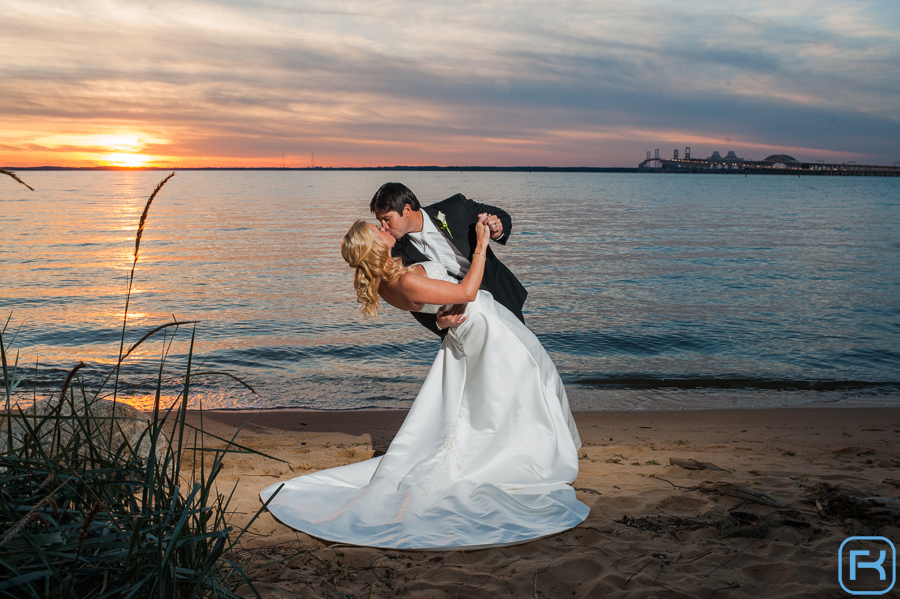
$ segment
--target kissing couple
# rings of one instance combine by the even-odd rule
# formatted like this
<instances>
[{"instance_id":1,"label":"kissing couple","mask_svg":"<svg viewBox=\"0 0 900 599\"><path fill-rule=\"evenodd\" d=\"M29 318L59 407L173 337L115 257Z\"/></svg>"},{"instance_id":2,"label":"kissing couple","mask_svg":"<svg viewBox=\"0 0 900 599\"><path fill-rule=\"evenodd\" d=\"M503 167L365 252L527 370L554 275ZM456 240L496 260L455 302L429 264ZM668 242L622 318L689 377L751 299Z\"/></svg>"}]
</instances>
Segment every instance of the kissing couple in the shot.
<instances>
[{"instance_id":1,"label":"kissing couple","mask_svg":"<svg viewBox=\"0 0 900 599\"><path fill-rule=\"evenodd\" d=\"M490 242L507 243L513 222L504 210L472 201L460 194L423 208L411 190L399 183L384 183L369 204L379 224L356 221L342 240L341 255L355 271L354 284L364 315L376 318L382 301L407 312L442 339L436 358L404 422L383 456L310 474L269 486L259 494L272 514L284 524L324 540L366 546L401 549L466 549L511 545L562 532L582 522L589 512L570 485L578 474L578 449L581 443L561 380L549 355L523 321L522 308L528 292L491 250Z\"/></svg>"}]
</instances>

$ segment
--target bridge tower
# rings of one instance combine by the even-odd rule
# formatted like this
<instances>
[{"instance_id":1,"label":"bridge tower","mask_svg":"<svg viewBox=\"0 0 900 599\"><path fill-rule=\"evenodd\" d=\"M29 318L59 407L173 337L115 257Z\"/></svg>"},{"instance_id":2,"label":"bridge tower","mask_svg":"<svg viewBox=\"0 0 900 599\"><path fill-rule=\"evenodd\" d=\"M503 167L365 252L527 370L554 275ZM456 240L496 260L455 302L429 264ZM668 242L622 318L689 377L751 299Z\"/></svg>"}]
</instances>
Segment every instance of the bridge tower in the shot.
<instances>
[{"instance_id":1,"label":"bridge tower","mask_svg":"<svg viewBox=\"0 0 900 599\"><path fill-rule=\"evenodd\" d=\"M679 150L677 149L674 150L674 155L673 160L678 161L679 159Z\"/></svg>"},{"instance_id":2,"label":"bridge tower","mask_svg":"<svg viewBox=\"0 0 900 599\"><path fill-rule=\"evenodd\" d=\"M646 153L646 160L641 163L641 168L662 169L663 161L660 156L660 151L657 147L652 155L650 149Z\"/></svg>"},{"instance_id":3,"label":"bridge tower","mask_svg":"<svg viewBox=\"0 0 900 599\"><path fill-rule=\"evenodd\" d=\"M686 147L685 152L685 157L684 155L685 160L690 160L691 158L691 149L690 147Z\"/></svg>"}]
</instances>

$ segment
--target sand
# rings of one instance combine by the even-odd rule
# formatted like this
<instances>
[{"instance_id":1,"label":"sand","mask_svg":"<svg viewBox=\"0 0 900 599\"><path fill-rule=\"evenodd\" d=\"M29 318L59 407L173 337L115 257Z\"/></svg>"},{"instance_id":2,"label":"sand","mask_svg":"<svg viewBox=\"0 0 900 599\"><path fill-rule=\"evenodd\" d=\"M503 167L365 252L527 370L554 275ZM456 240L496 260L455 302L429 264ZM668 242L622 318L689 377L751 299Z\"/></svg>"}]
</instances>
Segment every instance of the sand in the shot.
<instances>
[{"instance_id":1,"label":"sand","mask_svg":"<svg viewBox=\"0 0 900 599\"><path fill-rule=\"evenodd\" d=\"M787 408L759 410L717 410L666 412L579 412L575 416L584 444L580 452L580 474L573 486L592 512L583 524L562 534L512 547L470 551L400 551L327 544L284 526L265 512L252 524L237 555L258 580L263 597L411 597L650 598L849 597L838 583L838 548L849 535L884 536L900 546L900 511L888 501L882 507L862 506L852 497L900 498L900 408ZM274 410L262 412L203 412L204 430L229 438L244 424L236 441L285 462L249 455L229 455L219 479L220 491L227 494L236 482L232 521L242 527L259 508L258 491L272 483L305 473L366 459L385 450L406 414L402 411L327 412ZM691 469L670 463L670 459L705 462L707 469ZM752 500L732 496L743 489ZM887 596L900 596L897 587Z\"/></svg>"}]
</instances>

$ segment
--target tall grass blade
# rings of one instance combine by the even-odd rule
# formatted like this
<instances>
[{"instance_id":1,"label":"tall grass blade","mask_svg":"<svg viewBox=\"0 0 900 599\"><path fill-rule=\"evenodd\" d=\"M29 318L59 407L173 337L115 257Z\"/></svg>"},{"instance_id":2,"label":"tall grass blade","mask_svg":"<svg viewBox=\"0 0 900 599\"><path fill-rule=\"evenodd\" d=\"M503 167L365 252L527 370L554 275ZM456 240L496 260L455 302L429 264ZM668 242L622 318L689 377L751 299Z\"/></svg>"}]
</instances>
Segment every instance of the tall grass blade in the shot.
<instances>
[{"instance_id":1,"label":"tall grass blade","mask_svg":"<svg viewBox=\"0 0 900 599\"><path fill-rule=\"evenodd\" d=\"M14 172L4 169L0 168L0 174L4 174L9 176L33 192L35 190L27 184L17 176Z\"/></svg>"},{"instance_id":2,"label":"tall grass blade","mask_svg":"<svg viewBox=\"0 0 900 599\"><path fill-rule=\"evenodd\" d=\"M119 359L116 366L116 384L118 381L118 377L120 365L123 358L124 344L131 295L133 287L134 274L139 255L140 244L150 207L156 196L165 184L176 174L172 172L160 182L151 194L145 204L138 226L135 239L135 247L132 267L129 275L125 301L125 308L123 316L122 331L119 352ZM115 385L116 390L119 385ZM115 399L115 389L113 398Z\"/></svg>"}]
</instances>

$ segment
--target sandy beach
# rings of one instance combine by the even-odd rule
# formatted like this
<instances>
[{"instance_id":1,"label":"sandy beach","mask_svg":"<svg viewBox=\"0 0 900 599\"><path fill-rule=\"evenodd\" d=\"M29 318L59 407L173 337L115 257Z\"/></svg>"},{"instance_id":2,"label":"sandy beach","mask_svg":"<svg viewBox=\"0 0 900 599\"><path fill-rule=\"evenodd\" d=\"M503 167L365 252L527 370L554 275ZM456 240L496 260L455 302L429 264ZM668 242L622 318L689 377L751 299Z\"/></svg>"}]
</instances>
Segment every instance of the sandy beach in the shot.
<instances>
[{"instance_id":1,"label":"sandy beach","mask_svg":"<svg viewBox=\"0 0 900 599\"><path fill-rule=\"evenodd\" d=\"M254 521L238 555L263 583L259 586L265 597L493 597L716 598L775 597L814 598L850 596L838 583L838 549L848 536L882 536L900 545L900 408L834 408L579 413L575 415L583 441L579 476L573 486L592 512L584 523L565 533L516 546L473 551L400 551L327 544L286 527L266 513ZM244 525L259 507L258 491L272 483L317 470L363 460L385 451L406 414L403 410L330 412L274 410L262 412L204 411L203 429L229 439L242 426L237 442L285 461L244 454L229 456L219 477L220 492L227 494L238 483L232 503L234 524ZM192 413L191 421L199 425L200 414Z\"/></svg>"}]
</instances>

